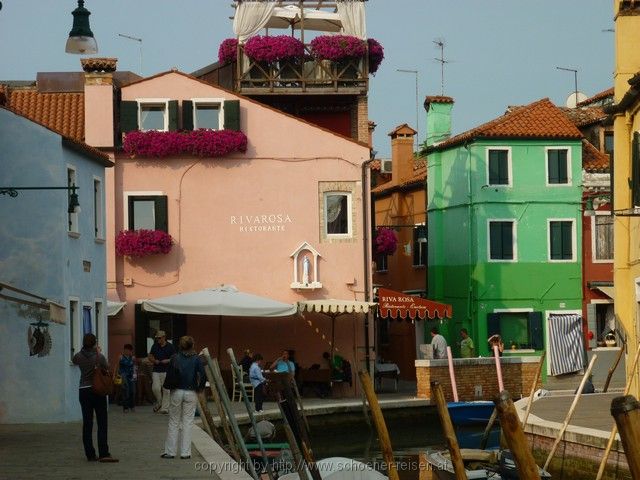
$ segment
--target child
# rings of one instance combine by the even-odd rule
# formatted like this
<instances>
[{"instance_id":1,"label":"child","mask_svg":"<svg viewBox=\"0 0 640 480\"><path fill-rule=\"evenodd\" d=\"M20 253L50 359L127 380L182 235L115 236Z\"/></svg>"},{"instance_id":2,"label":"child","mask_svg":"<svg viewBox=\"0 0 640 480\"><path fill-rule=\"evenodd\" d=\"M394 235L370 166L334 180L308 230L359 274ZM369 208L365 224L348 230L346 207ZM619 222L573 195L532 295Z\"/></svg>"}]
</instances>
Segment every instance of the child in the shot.
<instances>
[{"instance_id":1,"label":"child","mask_svg":"<svg viewBox=\"0 0 640 480\"><path fill-rule=\"evenodd\" d=\"M125 344L123 348L123 353L120 358L119 363L119 373L122 378L122 403L124 412L135 411L135 358L133 355L133 346L130 344Z\"/></svg>"}]
</instances>

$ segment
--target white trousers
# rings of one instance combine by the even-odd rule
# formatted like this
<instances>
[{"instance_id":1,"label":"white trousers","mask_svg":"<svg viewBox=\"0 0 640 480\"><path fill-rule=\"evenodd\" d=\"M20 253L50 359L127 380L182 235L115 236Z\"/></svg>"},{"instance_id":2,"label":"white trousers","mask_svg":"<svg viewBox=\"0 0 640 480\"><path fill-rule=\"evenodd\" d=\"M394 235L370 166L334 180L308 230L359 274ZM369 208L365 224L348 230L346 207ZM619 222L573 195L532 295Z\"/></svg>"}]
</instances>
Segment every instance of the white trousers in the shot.
<instances>
[{"instance_id":1,"label":"white trousers","mask_svg":"<svg viewBox=\"0 0 640 480\"><path fill-rule=\"evenodd\" d=\"M165 454L172 456L176 456L178 442L179 432L181 429L180 453L180 457L191 456L191 447L192 429L194 422L194 417L198 400L196 392L192 390L187 390L177 389L171 391L170 395L169 418L168 432L165 444Z\"/></svg>"},{"instance_id":2,"label":"white trousers","mask_svg":"<svg viewBox=\"0 0 640 480\"><path fill-rule=\"evenodd\" d=\"M156 399L157 405L160 405L160 410L164 411L168 411L170 402L170 390L166 389L162 387L166 376L166 372L152 372L152 390Z\"/></svg>"}]
</instances>

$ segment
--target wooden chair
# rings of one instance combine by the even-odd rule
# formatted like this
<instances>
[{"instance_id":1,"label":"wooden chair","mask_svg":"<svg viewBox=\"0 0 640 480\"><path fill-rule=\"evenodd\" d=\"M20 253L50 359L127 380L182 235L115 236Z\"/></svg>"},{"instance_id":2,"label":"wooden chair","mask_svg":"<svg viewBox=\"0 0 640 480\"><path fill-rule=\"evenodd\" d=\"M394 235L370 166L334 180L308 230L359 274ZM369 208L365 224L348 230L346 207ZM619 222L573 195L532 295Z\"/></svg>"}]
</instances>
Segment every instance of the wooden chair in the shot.
<instances>
[{"instance_id":1,"label":"wooden chair","mask_svg":"<svg viewBox=\"0 0 640 480\"><path fill-rule=\"evenodd\" d=\"M250 402L254 402L254 389L250 382L244 378L238 379L236 375L235 369L231 368L232 376L232 385L233 383L232 392L232 402L238 402L242 401L242 392L240 386L241 381L247 393L248 398Z\"/></svg>"}]
</instances>

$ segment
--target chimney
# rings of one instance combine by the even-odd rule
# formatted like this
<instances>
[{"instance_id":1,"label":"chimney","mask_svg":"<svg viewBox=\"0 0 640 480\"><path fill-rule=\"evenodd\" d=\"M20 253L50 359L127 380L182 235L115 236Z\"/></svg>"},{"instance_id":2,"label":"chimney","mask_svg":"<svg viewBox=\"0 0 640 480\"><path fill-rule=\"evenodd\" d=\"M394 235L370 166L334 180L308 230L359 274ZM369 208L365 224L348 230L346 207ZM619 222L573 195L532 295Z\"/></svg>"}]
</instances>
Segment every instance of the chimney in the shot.
<instances>
[{"instance_id":1,"label":"chimney","mask_svg":"<svg viewBox=\"0 0 640 480\"><path fill-rule=\"evenodd\" d=\"M373 134L377 125L376 123L370 120L368 122L368 144L370 149L373 149Z\"/></svg>"},{"instance_id":2,"label":"chimney","mask_svg":"<svg viewBox=\"0 0 640 480\"><path fill-rule=\"evenodd\" d=\"M114 147L114 96L113 73L116 69L117 58L82 58L81 62L85 75L84 100L85 124L85 143L94 147Z\"/></svg>"},{"instance_id":3,"label":"chimney","mask_svg":"<svg viewBox=\"0 0 640 480\"><path fill-rule=\"evenodd\" d=\"M414 164L414 137L417 132L406 124L399 126L388 134L391 138L392 174L392 181L398 184L412 177Z\"/></svg>"},{"instance_id":4,"label":"chimney","mask_svg":"<svg viewBox=\"0 0 640 480\"><path fill-rule=\"evenodd\" d=\"M440 142L450 137L451 133L451 112L454 102L453 98L445 96L426 96L424 106L427 112L427 127L426 146L428 147Z\"/></svg>"}]
</instances>

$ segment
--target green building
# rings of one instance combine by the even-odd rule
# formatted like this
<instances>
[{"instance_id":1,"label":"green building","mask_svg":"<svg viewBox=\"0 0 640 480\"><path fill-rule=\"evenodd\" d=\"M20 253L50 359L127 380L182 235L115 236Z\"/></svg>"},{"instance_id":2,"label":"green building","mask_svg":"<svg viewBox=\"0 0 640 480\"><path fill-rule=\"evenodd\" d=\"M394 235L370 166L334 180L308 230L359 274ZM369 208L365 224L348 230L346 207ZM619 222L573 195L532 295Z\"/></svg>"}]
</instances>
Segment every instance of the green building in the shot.
<instances>
[{"instance_id":1,"label":"green building","mask_svg":"<svg viewBox=\"0 0 640 480\"><path fill-rule=\"evenodd\" d=\"M427 110L428 298L453 305L453 321L440 325L441 332L457 354L460 328L467 328L481 357L489 354L487 338L494 333L501 334L507 352L514 347L521 353L548 348L548 320L563 315L581 315L582 301L581 282L582 270L581 205L582 153L581 134L564 113L546 98L525 106L511 108L503 116L454 137L449 137L453 100L447 97L428 97L424 105Z\"/></svg>"}]
</instances>

